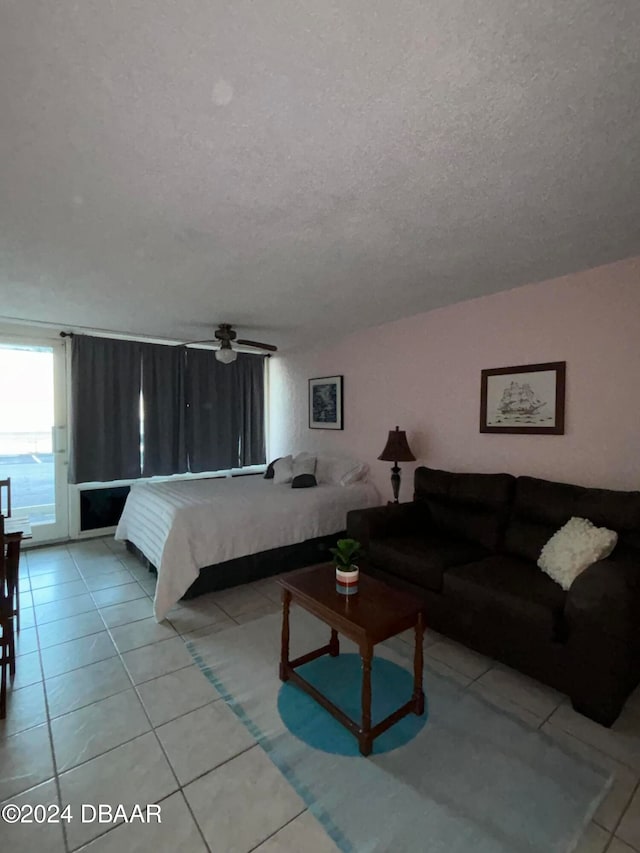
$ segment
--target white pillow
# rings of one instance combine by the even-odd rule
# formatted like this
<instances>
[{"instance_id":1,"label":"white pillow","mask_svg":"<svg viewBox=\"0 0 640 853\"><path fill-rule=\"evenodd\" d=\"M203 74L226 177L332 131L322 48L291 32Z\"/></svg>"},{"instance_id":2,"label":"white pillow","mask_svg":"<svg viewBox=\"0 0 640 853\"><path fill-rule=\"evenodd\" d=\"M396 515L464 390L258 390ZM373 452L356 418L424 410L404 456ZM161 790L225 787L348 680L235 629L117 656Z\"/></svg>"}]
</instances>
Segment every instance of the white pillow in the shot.
<instances>
[{"instance_id":1,"label":"white pillow","mask_svg":"<svg viewBox=\"0 0 640 853\"><path fill-rule=\"evenodd\" d=\"M357 465L340 478L340 485L346 486L366 478L370 467L365 463L358 463Z\"/></svg>"},{"instance_id":2,"label":"white pillow","mask_svg":"<svg viewBox=\"0 0 640 853\"><path fill-rule=\"evenodd\" d=\"M329 483L333 482L333 457L322 455L317 456L316 471L316 478L318 483Z\"/></svg>"},{"instance_id":3,"label":"white pillow","mask_svg":"<svg viewBox=\"0 0 640 853\"><path fill-rule=\"evenodd\" d=\"M328 456L324 456L317 457L316 472L316 478L319 483L325 483L346 486L364 477L368 471L368 466L353 459Z\"/></svg>"},{"instance_id":4,"label":"white pillow","mask_svg":"<svg viewBox=\"0 0 640 853\"><path fill-rule=\"evenodd\" d=\"M291 455L280 458L274 463L273 468L274 473L273 482L275 484L282 484L291 483L293 476L293 459Z\"/></svg>"},{"instance_id":5,"label":"white pillow","mask_svg":"<svg viewBox=\"0 0 640 853\"><path fill-rule=\"evenodd\" d=\"M314 475L316 468L316 456L310 454L305 452L301 452L293 460L292 466L293 470L293 478L300 475L305 474Z\"/></svg>"},{"instance_id":6,"label":"white pillow","mask_svg":"<svg viewBox=\"0 0 640 853\"><path fill-rule=\"evenodd\" d=\"M588 519L573 517L554 534L542 548L538 562L538 566L564 589L568 590L580 573L594 563L609 556L617 543L618 535L615 531L596 527Z\"/></svg>"}]
</instances>

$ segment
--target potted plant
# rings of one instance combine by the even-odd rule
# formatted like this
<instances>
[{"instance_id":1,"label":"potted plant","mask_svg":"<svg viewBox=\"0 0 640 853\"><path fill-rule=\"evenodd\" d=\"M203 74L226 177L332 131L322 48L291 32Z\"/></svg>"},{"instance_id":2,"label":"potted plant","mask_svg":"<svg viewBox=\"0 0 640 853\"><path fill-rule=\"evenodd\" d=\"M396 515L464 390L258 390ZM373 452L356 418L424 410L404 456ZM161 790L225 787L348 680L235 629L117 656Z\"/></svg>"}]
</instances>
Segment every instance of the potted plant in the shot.
<instances>
[{"instance_id":1,"label":"potted plant","mask_svg":"<svg viewBox=\"0 0 640 853\"><path fill-rule=\"evenodd\" d=\"M336 571L336 588L338 592L347 595L355 594L358 590L359 569L355 562L361 554L361 546L359 542L353 539L341 539L337 541L337 547L329 549L333 556L333 561Z\"/></svg>"}]
</instances>

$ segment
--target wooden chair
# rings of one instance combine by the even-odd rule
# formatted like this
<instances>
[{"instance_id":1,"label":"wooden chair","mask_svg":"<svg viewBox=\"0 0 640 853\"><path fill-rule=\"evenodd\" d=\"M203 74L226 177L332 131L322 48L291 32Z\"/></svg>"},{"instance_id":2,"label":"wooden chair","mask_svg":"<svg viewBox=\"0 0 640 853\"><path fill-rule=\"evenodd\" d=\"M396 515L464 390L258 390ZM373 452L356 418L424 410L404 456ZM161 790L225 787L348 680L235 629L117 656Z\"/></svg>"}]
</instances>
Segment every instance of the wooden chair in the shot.
<instances>
[{"instance_id":1,"label":"wooden chair","mask_svg":"<svg viewBox=\"0 0 640 853\"><path fill-rule=\"evenodd\" d=\"M11 478L8 478L0 480L0 513L6 517L11 517ZM3 489L6 494L6 499L3 503Z\"/></svg>"},{"instance_id":2,"label":"wooden chair","mask_svg":"<svg viewBox=\"0 0 640 853\"><path fill-rule=\"evenodd\" d=\"M17 577L19 568L20 534L4 534L4 518L0 513L0 665L0 719L6 717L7 674L13 680L15 673L16 660L15 649L14 620L16 613L13 584L13 578Z\"/></svg>"},{"instance_id":3,"label":"wooden chair","mask_svg":"<svg viewBox=\"0 0 640 853\"><path fill-rule=\"evenodd\" d=\"M16 565L15 576L9 576L7 579L9 594L13 603L13 611L16 618L16 629L19 634L20 630L19 586L19 577ZM0 480L0 516L3 516L3 523L5 518L11 517L11 478L7 478ZM3 490L6 494L6 498L3 502ZM4 535L4 526L1 531Z\"/></svg>"}]
</instances>

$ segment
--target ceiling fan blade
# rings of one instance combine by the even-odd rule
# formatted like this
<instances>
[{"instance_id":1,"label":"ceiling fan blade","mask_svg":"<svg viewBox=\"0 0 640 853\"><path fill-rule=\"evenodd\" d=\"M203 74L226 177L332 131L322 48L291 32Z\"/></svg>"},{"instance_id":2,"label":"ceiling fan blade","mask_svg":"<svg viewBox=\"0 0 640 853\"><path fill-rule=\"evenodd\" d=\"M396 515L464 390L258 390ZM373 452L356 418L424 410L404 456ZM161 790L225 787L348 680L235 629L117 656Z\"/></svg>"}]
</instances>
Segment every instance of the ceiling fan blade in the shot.
<instances>
[{"instance_id":1,"label":"ceiling fan blade","mask_svg":"<svg viewBox=\"0 0 640 853\"><path fill-rule=\"evenodd\" d=\"M257 348L262 349L273 352L278 351L276 346L258 342L249 340L241 340L239 339L235 341L238 344Z\"/></svg>"},{"instance_id":2,"label":"ceiling fan blade","mask_svg":"<svg viewBox=\"0 0 640 853\"><path fill-rule=\"evenodd\" d=\"M217 344L220 342L217 340L208 339L206 340L201 340L184 342L175 346L186 346L196 344Z\"/></svg>"}]
</instances>

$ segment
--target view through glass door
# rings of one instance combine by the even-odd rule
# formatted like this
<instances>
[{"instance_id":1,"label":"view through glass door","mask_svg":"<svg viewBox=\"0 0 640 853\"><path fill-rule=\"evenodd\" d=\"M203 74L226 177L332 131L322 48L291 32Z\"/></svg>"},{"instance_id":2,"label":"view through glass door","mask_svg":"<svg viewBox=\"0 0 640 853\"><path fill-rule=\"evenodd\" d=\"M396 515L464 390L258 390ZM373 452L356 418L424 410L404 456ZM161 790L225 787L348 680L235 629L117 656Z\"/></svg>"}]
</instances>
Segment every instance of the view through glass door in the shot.
<instances>
[{"instance_id":1,"label":"view through glass door","mask_svg":"<svg viewBox=\"0 0 640 853\"><path fill-rule=\"evenodd\" d=\"M65 358L63 342L39 341L12 342L3 339L0 343L0 374L2 378L3 396L0 412L0 479L11 478L12 516L28 516L31 523L34 543L68 537L68 505L66 437Z\"/></svg>"}]
</instances>

